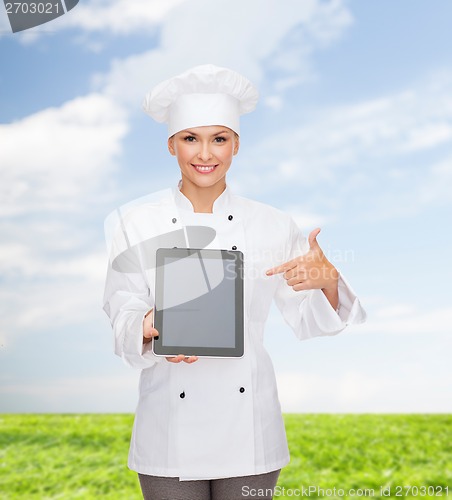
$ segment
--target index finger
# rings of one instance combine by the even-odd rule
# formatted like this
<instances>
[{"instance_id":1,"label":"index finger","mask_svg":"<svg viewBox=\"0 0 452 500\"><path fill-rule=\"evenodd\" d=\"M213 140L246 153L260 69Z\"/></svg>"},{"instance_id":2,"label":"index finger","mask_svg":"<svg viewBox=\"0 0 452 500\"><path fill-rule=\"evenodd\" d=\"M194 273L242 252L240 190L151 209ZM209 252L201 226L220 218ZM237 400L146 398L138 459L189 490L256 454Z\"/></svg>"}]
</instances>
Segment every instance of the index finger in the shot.
<instances>
[{"instance_id":1,"label":"index finger","mask_svg":"<svg viewBox=\"0 0 452 500\"><path fill-rule=\"evenodd\" d=\"M270 269L266 271L266 275L269 276L287 271L295 267L296 263L295 259L292 260L285 263Z\"/></svg>"}]
</instances>

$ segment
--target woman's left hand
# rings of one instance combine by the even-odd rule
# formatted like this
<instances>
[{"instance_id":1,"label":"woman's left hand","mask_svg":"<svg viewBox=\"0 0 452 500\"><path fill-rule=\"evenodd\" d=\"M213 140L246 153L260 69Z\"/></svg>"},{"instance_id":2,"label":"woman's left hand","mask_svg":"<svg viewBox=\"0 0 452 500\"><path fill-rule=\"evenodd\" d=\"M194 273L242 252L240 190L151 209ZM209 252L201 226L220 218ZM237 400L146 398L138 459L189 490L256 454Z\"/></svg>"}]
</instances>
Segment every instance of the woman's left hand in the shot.
<instances>
[{"instance_id":1,"label":"woman's left hand","mask_svg":"<svg viewBox=\"0 0 452 500\"><path fill-rule=\"evenodd\" d=\"M288 284L295 291L315 289L321 289L325 294L333 307L336 308L338 300L337 295L339 275L338 271L328 260L325 256L316 239L321 229L317 228L310 233L308 238L309 246L309 250L305 255L297 257L285 263L271 269L266 272L267 276L282 273Z\"/></svg>"},{"instance_id":2,"label":"woman's left hand","mask_svg":"<svg viewBox=\"0 0 452 500\"><path fill-rule=\"evenodd\" d=\"M179 363L183 361L184 362L190 364L197 361L199 357L195 356L186 356L182 354L172 357L166 357L166 361L173 363Z\"/></svg>"}]
</instances>

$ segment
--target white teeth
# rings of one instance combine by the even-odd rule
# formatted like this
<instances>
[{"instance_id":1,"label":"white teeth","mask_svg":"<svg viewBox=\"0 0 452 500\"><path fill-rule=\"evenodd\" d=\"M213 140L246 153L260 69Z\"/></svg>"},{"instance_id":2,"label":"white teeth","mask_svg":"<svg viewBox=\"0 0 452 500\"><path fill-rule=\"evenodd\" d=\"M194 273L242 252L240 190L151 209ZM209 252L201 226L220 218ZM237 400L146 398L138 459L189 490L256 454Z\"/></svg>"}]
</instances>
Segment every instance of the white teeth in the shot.
<instances>
[{"instance_id":1,"label":"white teeth","mask_svg":"<svg viewBox=\"0 0 452 500\"><path fill-rule=\"evenodd\" d=\"M206 172L214 170L215 167L213 166L201 166L195 165L195 168L200 171Z\"/></svg>"}]
</instances>

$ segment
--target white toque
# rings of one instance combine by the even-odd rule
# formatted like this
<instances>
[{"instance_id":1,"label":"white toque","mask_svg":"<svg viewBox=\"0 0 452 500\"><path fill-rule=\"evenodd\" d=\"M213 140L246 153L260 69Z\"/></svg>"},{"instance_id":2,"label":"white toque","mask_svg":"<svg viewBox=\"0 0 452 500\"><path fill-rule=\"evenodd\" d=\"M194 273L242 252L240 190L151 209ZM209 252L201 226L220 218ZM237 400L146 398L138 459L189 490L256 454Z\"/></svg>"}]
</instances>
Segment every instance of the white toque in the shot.
<instances>
[{"instance_id":1,"label":"white toque","mask_svg":"<svg viewBox=\"0 0 452 500\"><path fill-rule=\"evenodd\" d=\"M250 112L255 109L258 98L258 91L247 78L232 70L208 64L194 67L179 75L164 81L152 89L146 96L143 103L144 111L158 122L167 123L169 137L182 130L201 126L220 125L228 127L238 134L240 133L239 121L240 115Z\"/></svg>"}]
</instances>

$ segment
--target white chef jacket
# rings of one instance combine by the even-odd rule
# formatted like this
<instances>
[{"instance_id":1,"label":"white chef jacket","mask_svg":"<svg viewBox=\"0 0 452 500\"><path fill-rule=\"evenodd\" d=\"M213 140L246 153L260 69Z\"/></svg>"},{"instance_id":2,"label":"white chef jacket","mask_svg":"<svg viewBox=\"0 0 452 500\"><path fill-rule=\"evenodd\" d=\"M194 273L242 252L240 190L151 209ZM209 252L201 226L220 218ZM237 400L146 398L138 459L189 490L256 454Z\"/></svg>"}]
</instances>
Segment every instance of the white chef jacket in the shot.
<instances>
[{"instance_id":1,"label":"white chef jacket","mask_svg":"<svg viewBox=\"0 0 452 500\"><path fill-rule=\"evenodd\" d=\"M343 277L339 277L339 308L334 310L321 290L293 291L281 275L267 276L264 271L306 252L309 246L291 217L270 206L233 195L228 186L213 204L213 213L194 213L192 203L176 188L157 201L142 204L128 211L121 224L121 229L114 240L126 239L129 247L158 233L172 234L188 226L201 225L213 228L216 236L206 248L237 249L244 253L244 282L245 352L243 358L229 359L200 358L193 364L171 363L153 354L150 344L142 344L142 316L153 306L154 284L154 271L144 264L140 255L141 272L118 272L110 263L105 287L104 308L111 320L115 336L115 351L127 364L142 370L139 387L139 398L131 441L128 464L130 469L145 474L179 478L183 480L210 479L261 474L281 468L289 462L289 455L272 362L263 345L264 327L273 298L286 321L301 341L312 337L337 334L349 323L359 323L365 321L365 314L357 298ZM116 254L124 243L116 243Z\"/></svg>"}]
</instances>

